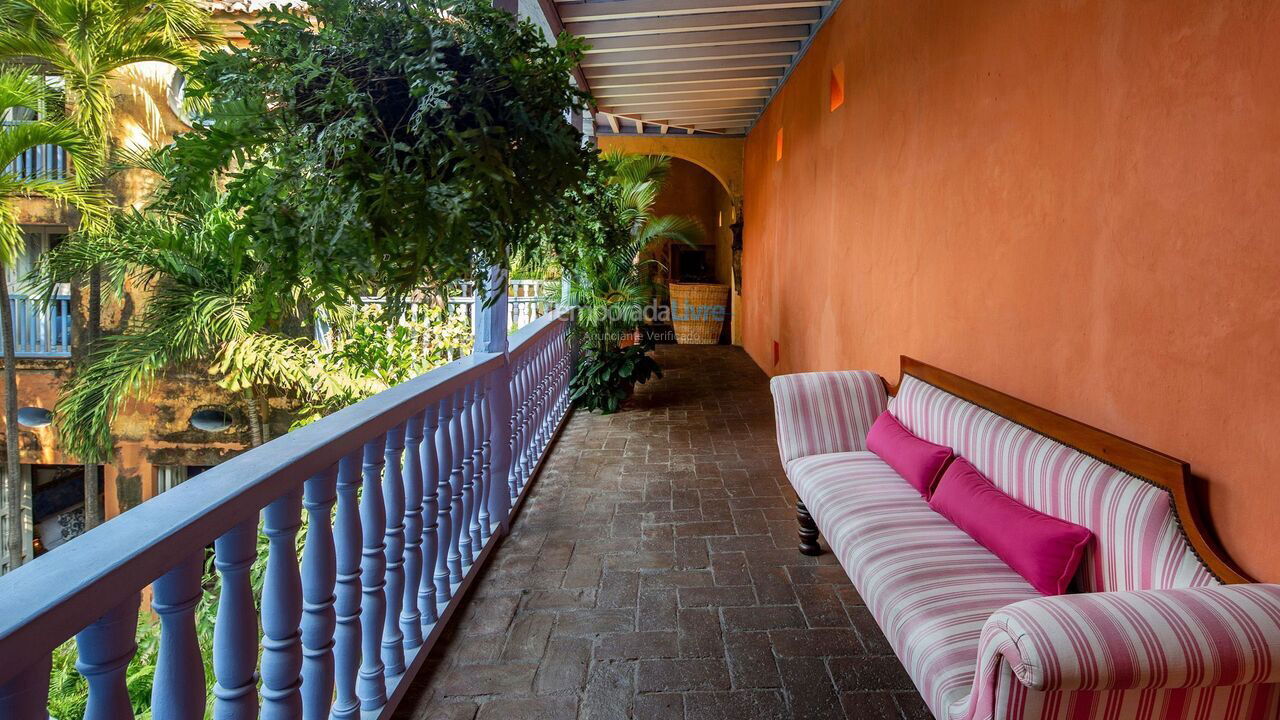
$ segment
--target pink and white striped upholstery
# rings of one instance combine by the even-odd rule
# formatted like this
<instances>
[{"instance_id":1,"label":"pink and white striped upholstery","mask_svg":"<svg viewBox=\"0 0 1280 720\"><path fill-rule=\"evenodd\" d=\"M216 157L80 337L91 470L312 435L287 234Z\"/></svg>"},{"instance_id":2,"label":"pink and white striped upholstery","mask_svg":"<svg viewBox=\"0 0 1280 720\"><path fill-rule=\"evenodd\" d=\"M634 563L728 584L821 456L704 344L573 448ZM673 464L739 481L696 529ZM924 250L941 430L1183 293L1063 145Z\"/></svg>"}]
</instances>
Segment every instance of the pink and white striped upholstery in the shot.
<instances>
[{"instance_id":1,"label":"pink and white striped upholstery","mask_svg":"<svg viewBox=\"0 0 1280 720\"><path fill-rule=\"evenodd\" d=\"M982 628L989 617L1002 606L1040 596L1022 577L928 506L927 502L885 463L870 451L817 455L795 460L788 467L789 479L919 689L937 718L948 705L964 699L970 691Z\"/></svg>"},{"instance_id":2,"label":"pink and white striped upholstery","mask_svg":"<svg viewBox=\"0 0 1280 720\"><path fill-rule=\"evenodd\" d=\"M994 613L984 626L974 693L948 708L949 720L993 720L997 718L1097 718L1101 720L1204 720L1224 718L1275 720L1280 714L1280 629L1280 586L1260 584L1148 591L1095 593L1041 598L1016 603Z\"/></svg>"},{"instance_id":3,"label":"pink and white striped upholstery","mask_svg":"<svg viewBox=\"0 0 1280 720\"><path fill-rule=\"evenodd\" d=\"M1090 527L1098 539L1076 583L1090 594L1043 598L1023 579L928 506L910 486L874 454L862 451L867 430L879 411L867 372L774 377L779 443L788 477L937 718L950 720L1280 720L1280 585L1223 586L1202 566L1178 528L1168 492L914 378L906 377L889 410L911 431L928 440L953 447L1008 494L1041 511Z\"/></svg>"},{"instance_id":4,"label":"pink and white striped upholstery","mask_svg":"<svg viewBox=\"0 0 1280 720\"><path fill-rule=\"evenodd\" d=\"M952 447L1005 492L1031 508L1088 527L1097 537L1084 558L1077 581L1080 590L1087 592L1193 587L1218 584L1196 556L1178 527L1169 492L908 375L891 404L891 411L910 431L927 440Z\"/></svg>"},{"instance_id":5,"label":"pink and white striped upholstery","mask_svg":"<svg viewBox=\"0 0 1280 720\"><path fill-rule=\"evenodd\" d=\"M816 454L865 450L865 438L873 422L886 408L887 398L885 388L879 376L871 372L852 371L848 372L821 372L793 374L774 377L771 381L771 389L774 397L778 444L784 466L793 459Z\"/></svg>"}]
</instances>

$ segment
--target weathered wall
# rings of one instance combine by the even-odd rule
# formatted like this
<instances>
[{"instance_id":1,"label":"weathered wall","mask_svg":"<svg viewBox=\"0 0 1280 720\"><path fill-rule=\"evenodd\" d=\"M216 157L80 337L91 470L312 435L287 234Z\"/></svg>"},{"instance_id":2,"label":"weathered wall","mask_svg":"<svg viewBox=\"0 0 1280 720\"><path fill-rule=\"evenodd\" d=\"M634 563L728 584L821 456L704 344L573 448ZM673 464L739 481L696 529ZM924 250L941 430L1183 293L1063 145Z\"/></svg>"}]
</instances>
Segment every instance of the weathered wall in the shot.
<instances>
[{"instance_id":1,"label":"weathered wall","mask_svg":"<svg viewBox=\"0 0 1280 720\"><path fill-rule=\"evenodd\" d=\"M1280 547L1274 535L1280 503L1280 386L1276 362L1280 341L1280 4L1249 0L1141 2L1130 0L967 2L956 0L843 2L749 137L745 154L745 347L771 373L838 368L869 368L896 379L898 354L908 354L1179 457L1209 481L1211 515L1228 549L1247 570L1268 581L1280 581ZM847 70L844 106L828 111L829 69L841 61ZM784 129L783 157L774 159L778 129Z\"/></svg>"},{"instance_id":2,"label":"weathered wall","mask_svg":"<svg viewBox=\"0 0 1280 720\"><path fill-rule=\"evenodd\" d=\"M234 399L227 396L198 371L162 379L143 401L126 404L116 423L117 457L104 468L106 516L110 517L154 495L155 464L213 465L246 447L249 436L243 420L227 432L207 433L192 428L188 422L191 412L205 406L225 407L235 413ZM146 62L124 68L112 82L117 115L112 130L114 145L136 149L154 147L169 143L174 135L189 128L173 110L170 100L174 69L162 63ZM64 360L20 360L18 368L19 405L54 409L61 386L71 372L72 362ZM21 428L22 463L38 464L78 464L79 460L60 451L53 427L37 429ZM117 204L139 206L147 201L156 180L145 172L129 171L114 175L108 184ZM21 201L18 215L24 224L76 225L76 211L57 206L42 197ZM130 286L122 300L107 299L103 304L103 326L109 330L120 326L145 303L145 292ZM73 287L73 351L78 361L84 348L88 299L82 288ZM0 440L5 432L4 419L0 416Z\"/></svg>"}]
</instances>

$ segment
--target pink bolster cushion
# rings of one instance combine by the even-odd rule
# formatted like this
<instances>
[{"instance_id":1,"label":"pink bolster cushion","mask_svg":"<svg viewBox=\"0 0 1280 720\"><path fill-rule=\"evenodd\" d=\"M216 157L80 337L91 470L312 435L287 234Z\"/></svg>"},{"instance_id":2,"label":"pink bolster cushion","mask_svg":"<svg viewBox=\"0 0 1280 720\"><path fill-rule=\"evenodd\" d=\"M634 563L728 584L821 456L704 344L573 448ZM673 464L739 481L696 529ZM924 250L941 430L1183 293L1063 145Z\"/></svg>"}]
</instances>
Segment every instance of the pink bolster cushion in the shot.
<instances>
[{"instance_id":1,"label":"pink bolster cushion","mask_svg":"<svg viewBox=\"0 0 1280 720\"><path fill-rule=\"evenodd\" d=\"M1044 595L1060 595L1065 593L1080 564L1085 549L1094 535L1089 529L1034 510L1003 493L965 459L957 457L946 470L930 500L930 506L1002 560Z\"/></svg>"},{"instance_id":2,"label":"pink bolster cushion","mask_svg":"<svg viewBox=\"0 0 1280 720\"><path fill-rule=\"evenodd\" d=\"M866 446L912 485L925 499L929 498L946 464L954 454L951 448L926 441L914 435L901 424L887 409L874 422L867 435Z\"/></svg>"}]
</instances>

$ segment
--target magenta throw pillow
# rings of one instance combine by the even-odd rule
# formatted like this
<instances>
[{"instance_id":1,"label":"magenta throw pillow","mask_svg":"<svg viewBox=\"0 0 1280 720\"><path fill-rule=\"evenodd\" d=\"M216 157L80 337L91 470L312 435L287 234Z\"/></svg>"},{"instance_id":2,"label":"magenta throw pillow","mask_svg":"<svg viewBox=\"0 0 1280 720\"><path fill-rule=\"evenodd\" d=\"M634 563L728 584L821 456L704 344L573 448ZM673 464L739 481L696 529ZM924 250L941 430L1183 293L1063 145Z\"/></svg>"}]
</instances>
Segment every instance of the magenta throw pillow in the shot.
<instances>
[{"instance_id":1,"label":"magenta throw pillow","mask_svg":"<svg viewBox=\"0 0 1280 720\"><path fill-rule=\"evenodd\" d=\"M866 441L867 448L895 470L925 498L929 498L945 466L953 455L951 448L926 441L914 435L902 425L887 409L877 419L869 430Z\"/></svg>"},{"instance_id":2,"label":"magenta throw pillow","mask_svg":"<svg viewBox=\"0 0 1280 720\"><path fill-rule=\"evenodd\" d=\"M957 457L945 471L930 500L930 506L1006 563L1044 595L1059 595L1065 593L1081 562L1083 554L1093 535L1089 529L1029 508L1001 491L965 459Z\"/></svg>"}]
</instances>

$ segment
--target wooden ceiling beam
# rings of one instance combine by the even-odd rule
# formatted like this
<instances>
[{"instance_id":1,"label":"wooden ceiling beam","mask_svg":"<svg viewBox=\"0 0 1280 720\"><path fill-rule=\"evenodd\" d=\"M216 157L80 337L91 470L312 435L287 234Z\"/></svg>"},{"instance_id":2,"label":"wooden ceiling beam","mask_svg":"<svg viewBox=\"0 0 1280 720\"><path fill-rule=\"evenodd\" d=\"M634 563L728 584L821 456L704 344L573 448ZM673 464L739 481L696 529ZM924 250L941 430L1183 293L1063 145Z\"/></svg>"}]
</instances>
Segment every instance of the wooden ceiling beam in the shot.
<instances>
[{"instance_id":1,"label":"wooden ceiling beam","mask_svg":"<svg viewBox=\"0 0 1280 720\"><path fill-rule=\"evenodd\" d=\"M736 45L763 42L802 41L809 36L809 25L802 24L723 30L717 30L601 38L593 41L586 54L590 55L633 50L698 47L717 45Z\"/></svg>"},{"instance_id":2,"label":"wooden ceiling beam","mask_svg":"<svg viewBox=\"0 0 1280 720\"><path fill-rule=\"evenodd\" d=\"M825 7L831 5L831 0L627 0L623 2L597 2L566 4L560 6L559 15L565 22L591 20L673 16L725 12Z\"/></svg>"},{"instance_id":3,"label":"wooden ceiling beam","mask_svg":"<svg viewBox=\"0 0 1280 720\"><path fill-rule=\"evenodd\" d=\"M648 65L656 63L687 63L691 61L715 61L710 66L719 70L728 60L764 57L775 58L770 62L779 63L784 67L790 64L791 59L800 49L800 42L777 42L771 43L683 48L667 50L649 50L608 53L586 56L580 65L587 70L588 81L595 75L590 68L620 65ZM687 72L691 69L686 66L682 69Z\"/></svg>"},{"instance_id":4,"label":"wooden ceiling beam","mask_svg":"<svg viewBox=\"0 0 1280 720\"><path fill-rule=\"evenodd\" d=\"M587 40L634 35L665 33L680 33L709 30L720 30L818 23L822 13L816 8L799 8L795 9L716 13L701 15L638 18L617 20L598 20L582 22L566 22L567 31Z\"/></svg>"}]
</instances>

